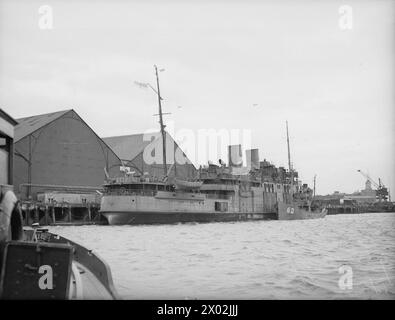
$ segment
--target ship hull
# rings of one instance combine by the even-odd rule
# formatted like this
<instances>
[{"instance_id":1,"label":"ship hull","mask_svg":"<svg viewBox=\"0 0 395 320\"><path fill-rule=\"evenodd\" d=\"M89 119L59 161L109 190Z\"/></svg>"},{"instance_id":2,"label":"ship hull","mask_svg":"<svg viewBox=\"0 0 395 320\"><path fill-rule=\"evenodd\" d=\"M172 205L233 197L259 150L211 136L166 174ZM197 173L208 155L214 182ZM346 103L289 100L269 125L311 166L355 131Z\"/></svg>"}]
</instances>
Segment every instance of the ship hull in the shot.
<instances>
[{"instance_id":1,"label":"ship hull","mask_svg":"<svg viewBox=\"0 0 395 320\"><path fill-rule=\"evenodd\" d=\"M297 204L292 204L281 202L278 203L278 208L277 219L280 220L297 220L312 219L323 218L325 217L327 213L327 209L308 210L301 208L299 208Z\"/></svg>"},{"instance_id":2,"label":"ship hull","mask_svg":"<svg viewBox=\"0 0 395 320\"><path fill-rule=\"evenodd\" d=\"M126 212L101 212L102 215L106 217L110 225L130 225L153 224L164 224L187 223L194 222L198 223L219 222L245 221L252 220L262 220L275 219L276 213L220 213L214 212L210 213L194 212L150 212L146 211L138 212Z\"/></svg>"}]
</instances>

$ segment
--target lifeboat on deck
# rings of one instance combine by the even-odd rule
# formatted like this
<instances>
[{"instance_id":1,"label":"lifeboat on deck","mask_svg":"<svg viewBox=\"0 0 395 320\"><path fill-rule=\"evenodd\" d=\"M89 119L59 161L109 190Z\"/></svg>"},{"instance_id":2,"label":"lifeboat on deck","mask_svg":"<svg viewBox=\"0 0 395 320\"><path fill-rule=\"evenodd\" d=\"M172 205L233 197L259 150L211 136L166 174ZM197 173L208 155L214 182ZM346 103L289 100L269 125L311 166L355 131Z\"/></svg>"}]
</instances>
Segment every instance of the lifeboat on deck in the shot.
<instances>
[{"instance_id":1,"label":"lifeboat on deck","mask_svg":"<svg viewBox=\"0 0 395 320\"><path fill-rule=\"evenodd\" d=\"M200 189L203 183L202 181L188 181L184 180L176 179L174 181L176 188L176 189L187 190L196 190Z\"/></svg>"}]
</instances>

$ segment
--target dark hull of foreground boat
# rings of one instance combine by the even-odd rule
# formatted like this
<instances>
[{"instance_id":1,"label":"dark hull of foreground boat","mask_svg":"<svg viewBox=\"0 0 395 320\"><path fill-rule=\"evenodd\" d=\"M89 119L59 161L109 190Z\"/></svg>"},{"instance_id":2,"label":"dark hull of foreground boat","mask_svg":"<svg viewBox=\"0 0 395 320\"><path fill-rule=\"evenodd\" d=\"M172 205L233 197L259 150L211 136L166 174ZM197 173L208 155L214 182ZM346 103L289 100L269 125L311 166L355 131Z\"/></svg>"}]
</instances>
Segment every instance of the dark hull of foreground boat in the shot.
<instances>
[{"instance_id":1,"label":"dark hull of foreground boat","mask_svg":"<svg viewBox=\"0 0 395 320\"><path fill-rule=\"evenodd\" d=\"M198 223L219 222L247 221L252 220L263 220L276 219L277 215L276 213L196 213L190 212L186 213L180 212L100 212L107 218L109 225L129 225L152 224L163 224L186 223L194 222Z\"/></svg>"},{"instance_id":2,"label":"dark hull of foreground boat","mask_svg":"<svg viewBox=\"0 0 395 320\"><path fill-rule=\"evenodd\" d=\"M0 284L0 299L17 300L61 300L65 299L76 300L108 300L119 299L113 283L110 268L96 253L68 239L49 232L45 229L25 229L23 240L6 242Z\"/></svg>"}]
</instances>

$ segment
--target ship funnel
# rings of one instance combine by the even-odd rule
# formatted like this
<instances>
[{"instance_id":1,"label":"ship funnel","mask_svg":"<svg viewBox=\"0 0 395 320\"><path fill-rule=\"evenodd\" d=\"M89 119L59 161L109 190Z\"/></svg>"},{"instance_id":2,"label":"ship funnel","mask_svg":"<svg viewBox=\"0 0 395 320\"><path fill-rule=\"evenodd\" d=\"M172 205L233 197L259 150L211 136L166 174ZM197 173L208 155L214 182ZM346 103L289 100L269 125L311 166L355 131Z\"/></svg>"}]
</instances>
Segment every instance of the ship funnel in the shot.
<instances>
[{"instance_id":1,"label":"ship funnel","mask_svg":"<svg viewBox=\"0 0 395 320\"><path fill-rule=\"evenodd\" d=\"M243 165L242 154L242 149L241 144L237 144L239 145L229 145L228 148L228 159L229 167L240 167Z\"/></svg>"},{"instance_id":2,"label":"ship funnel","mask_svg":"<svg viewBox=\"0 0 395 320\"><path fill-rule=\"evenodd\" d=\"M246 157L247 167L253 169L258 169L260 168L259 155L259 149L248 149L250 150L246 150Z\"/></svg>"}]
</instances>

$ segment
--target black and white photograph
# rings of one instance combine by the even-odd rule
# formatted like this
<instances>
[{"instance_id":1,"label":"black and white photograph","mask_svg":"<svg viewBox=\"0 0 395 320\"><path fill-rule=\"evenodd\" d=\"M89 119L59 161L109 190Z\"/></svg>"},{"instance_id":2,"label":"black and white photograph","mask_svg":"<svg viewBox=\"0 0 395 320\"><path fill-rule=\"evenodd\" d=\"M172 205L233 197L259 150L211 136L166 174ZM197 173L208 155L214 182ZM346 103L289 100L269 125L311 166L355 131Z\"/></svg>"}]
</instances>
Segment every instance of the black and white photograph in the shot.
<instances>
[{"instance_id":1,"label":"black and white photograph","mask_svg":"<svg viewBox=\"0 0 395 320\"><path fill-rule=\"evenodd\" d=\"M151 319L238 318L245 311L240 301L297 300L395 300L395 120L395 0L278 0L112 0L0 0L0 300L103 300L156 301L146 309Z\"/></svg>"}]
</instances>

